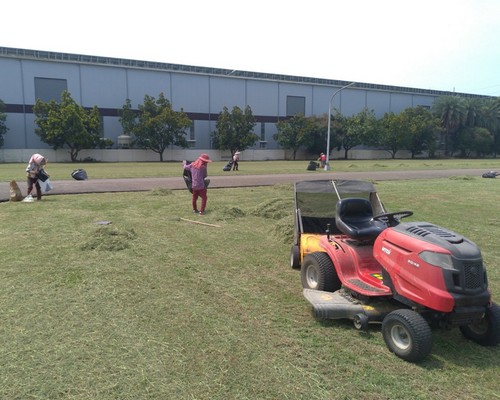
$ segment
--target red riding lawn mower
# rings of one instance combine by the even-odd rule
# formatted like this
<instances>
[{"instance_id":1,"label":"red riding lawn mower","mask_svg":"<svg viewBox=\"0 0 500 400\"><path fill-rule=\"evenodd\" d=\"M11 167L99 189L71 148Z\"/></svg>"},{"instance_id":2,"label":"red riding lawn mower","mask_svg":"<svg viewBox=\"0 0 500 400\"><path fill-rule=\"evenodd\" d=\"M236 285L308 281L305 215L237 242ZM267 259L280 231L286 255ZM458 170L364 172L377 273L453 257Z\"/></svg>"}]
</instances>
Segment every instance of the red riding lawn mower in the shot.
<instances>
[{"instance_id":1,"label":"red riding lawn mower","mask_svg":"<svg viewBox=\"0 0 500 400\"><path fill-rule=\"evenodd\" d=\"M406 361L419 362L429 355L432 349L432 327L448 328L458 326L464 337L485 346L494 346L500 344L500 306L493 302L488 288L487 275L480 250L474 243L459 234L427 222L401 222L401 219L413 215L411 211L387 213L372 183L346 180L299 181L295 185L295 231L290 260L292 268L300 268L304 296L312 304L314 316L319 319L352 319L356 329L367 329L370 323L381 323L383 337L388 349Z\"/></svg>"}]
</instances>

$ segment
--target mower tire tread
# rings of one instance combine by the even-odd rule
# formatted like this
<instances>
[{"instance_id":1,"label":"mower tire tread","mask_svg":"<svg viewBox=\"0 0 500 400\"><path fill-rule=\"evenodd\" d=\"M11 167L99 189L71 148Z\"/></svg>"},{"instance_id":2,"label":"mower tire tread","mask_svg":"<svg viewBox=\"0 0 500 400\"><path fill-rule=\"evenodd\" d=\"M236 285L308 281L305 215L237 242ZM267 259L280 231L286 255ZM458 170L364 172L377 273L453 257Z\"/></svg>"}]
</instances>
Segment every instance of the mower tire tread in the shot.
<instances>
[{"instance_id":1,"label":"mower tire tread","mask_svg":"<svg viewBox=\"0 0 500 400\"><path fill-rule=\"evenodd\" d=\"M488 308L487 306L484 318L480 323L461 326L459 328L463 336L483 346L495 346L500 344L500 305L493 303Z\"/></svg>"},{"instance_id":2,"label":"mower tire tread","mask_svg":"<svg viewBox=\"0 0 500 400\"><path fill-rule=\"evenodd\" d=\"M432 349L432 332L428 323L419 313L409 309L398 309L388 314L384 319L382 323L382 331L384 340L389 350L404 360L411 362L420 362L429 355Z\"/></svg>"},{"instance_id":3,"label":"mower tire tread","mask_svg":"<svg viewBox=\"0 0 500 400\"><path fill-rule=\"evenodd\" d=\"M301 279L304 288L319 290L330 292L335 292L341 288L341 283L334 266L329 256L323 252L313 252L304 257L301 267Z\"/></svg>"},{"instance_id":4,"label":"mower tire tread","mask_svg":"<svg viewBox=\"0 0 500 400\"><path fill-rule=\"evenodd\" d=\"M298 245L294 244L291 248L290 259L290 265L292 269L299 269L301 265L300 262L300 248Z\"/></svg>"}]
</instances>

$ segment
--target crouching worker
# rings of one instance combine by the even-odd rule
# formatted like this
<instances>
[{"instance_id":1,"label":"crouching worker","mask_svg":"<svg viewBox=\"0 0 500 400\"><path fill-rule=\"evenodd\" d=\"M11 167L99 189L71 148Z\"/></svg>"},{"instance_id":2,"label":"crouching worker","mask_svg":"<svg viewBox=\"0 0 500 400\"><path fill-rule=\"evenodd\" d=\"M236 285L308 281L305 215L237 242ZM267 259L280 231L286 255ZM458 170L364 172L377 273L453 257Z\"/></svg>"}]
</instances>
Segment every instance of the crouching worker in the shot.
<instances>
[{"instance_id":1,"label":"crouching worker","mask_svg":"<svg viewBox=\"0 0 500 400\"><path fill-rule=\"evenodd\" d=\"M183 167L191 172L192 186L192 203L193 213L198 213L204 216L207 202L207 186L206 179L208 175L207 168L209 162L212 162L207 154L204 153L199 156L197 160L188 165L185 160L183 163ZM201 206L198 210L197 203L199 197L201 197Z\"/></svg>"},{"instance_id":2,"label":"crouching worker","mask_svg":"<svg viewBox=\"0 0 500 400\"><path fill-rule=\"evenodd\" d=\"M43 170L47 163L46 158L41 155L36 153L32 155L29 161L28 165L26 169L27 175L27 196L30 197L34 186L36 191L37 200L41 200L42 194L41 188L38 179L38 175L42 169Z\"/></svg>"}]
</instances>

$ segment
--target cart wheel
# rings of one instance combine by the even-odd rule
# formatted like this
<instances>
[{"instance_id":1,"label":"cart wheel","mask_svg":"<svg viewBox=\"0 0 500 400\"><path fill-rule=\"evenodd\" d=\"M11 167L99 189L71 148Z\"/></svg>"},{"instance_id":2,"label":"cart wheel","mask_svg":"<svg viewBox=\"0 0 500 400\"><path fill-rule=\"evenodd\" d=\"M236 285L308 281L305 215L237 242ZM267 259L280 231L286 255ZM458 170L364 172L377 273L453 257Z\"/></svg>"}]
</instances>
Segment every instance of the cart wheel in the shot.
<instances>
[{"instance_id":1,"label":"cart wheel","mask_svg":"<svg viewBox=\"0 0 500 400\"><path fill-rule=\"evenodd\" d=\"M484 346L494 346L500 344L500 306L493 302L491 306L487 307L483 319L477 323L461 326L459 328L464 337Z\"/></svg>"},{"instance_id":2,"label":"cart wheel","mask_svg":"<svg viewBox=\"0 0 500 400\"><path fill-rule=\"evenodd\" d=\"M368 324L369 320L367 316L364 314L359 313L354 316L353 320L354 326L357 330L361 330L365 331L368 330Z\"/></svg>"},{"instance_id":3,"label":"cart wheel","mask_svg":"<svg viewBox=\"0 0 500 400\"><path fill-rule=\"evenodd\" d=\"M326 291L333 292L341 288L341 283L334 266L331 260L327 254L323 252L315 252L309 254L304 257L301 267L301 280L304 288Z\"/></svg>"},{"instance_id":4,"label":"cart wheel","mask_svg":"<svg viewBox=\"0 0 500 400\"><path fill-rule=\"evenodd\" d=\"M419 362L429 355L432 349L432 333L428 324L422 316L413 310L405 309L400 309L389 313L384 319L382 323L382 331L384 340L388 348L399 357L407 361L414 362Z\"/></svg>"},{"instance_id":5,"label":"cart wheel","mask_svg":"<svg viewBox=\"0 0 500 400\"><path fill-rule=\"evenodd\" d=\"M291 247L290 258L290 264L292 269L299 269L300 267L300 249L298 245L294 245Z\"/></svg>"}]
</instances>

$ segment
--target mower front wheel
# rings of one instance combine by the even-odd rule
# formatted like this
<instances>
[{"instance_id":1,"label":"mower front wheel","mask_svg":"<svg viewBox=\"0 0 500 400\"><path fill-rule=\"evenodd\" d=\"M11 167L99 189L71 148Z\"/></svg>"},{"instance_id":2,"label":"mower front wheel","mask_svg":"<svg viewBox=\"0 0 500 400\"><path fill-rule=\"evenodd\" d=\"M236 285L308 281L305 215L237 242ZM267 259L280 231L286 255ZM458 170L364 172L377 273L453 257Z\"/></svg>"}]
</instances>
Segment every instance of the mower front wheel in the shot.
<instances>
[{"instance_id":1,"label":"mower front wheel","mask_svg":"<svg viewBox=\"0 0 500 400\"><path fill-rule=\"evenodd\" d=\"M341 288L341 283L334 266L331 260L327 254L322 252L314 252L305 256L302 262L301 269L301 279L303 287L310 289L333 292Z\"/></svg>"},{"instance_id":2,"label":"mower front wheel","mask_svg":"<svg viewBox=\"0 0 500 400\"><path fill-rule=\"evenodd\" d=\"M401 309L390 312L384 319L382 323L382 331L384 340L389 350L399 357L410 362L419 362L429 355L432 349L432 333L428 324L422 316L413 310L405 309Z\"/></svg>"},{"instance_id":3,"label":"mower front wheel","mask_svg":"<svg viewBox=\"0 0 500 400\"><path fill-rule=\"evenodd\" d=\"M365 314L359 313L353 317L353 319L354 327L358 330L367 331L368 329L369 323L369 319Z\"/></svg>"},{"instance_id":4,"label":"mower front wheel","mask_svg":"<svg viewBox=\"0 0 500 400\"><path fill-rule=\"evenodd\" d=\"M492 302L491 306L487 307L483 318L478 323L461 326L459 328L464 337L484 346L497 346L500 342L500 306Z\"/></svg>"}]
</instances>

